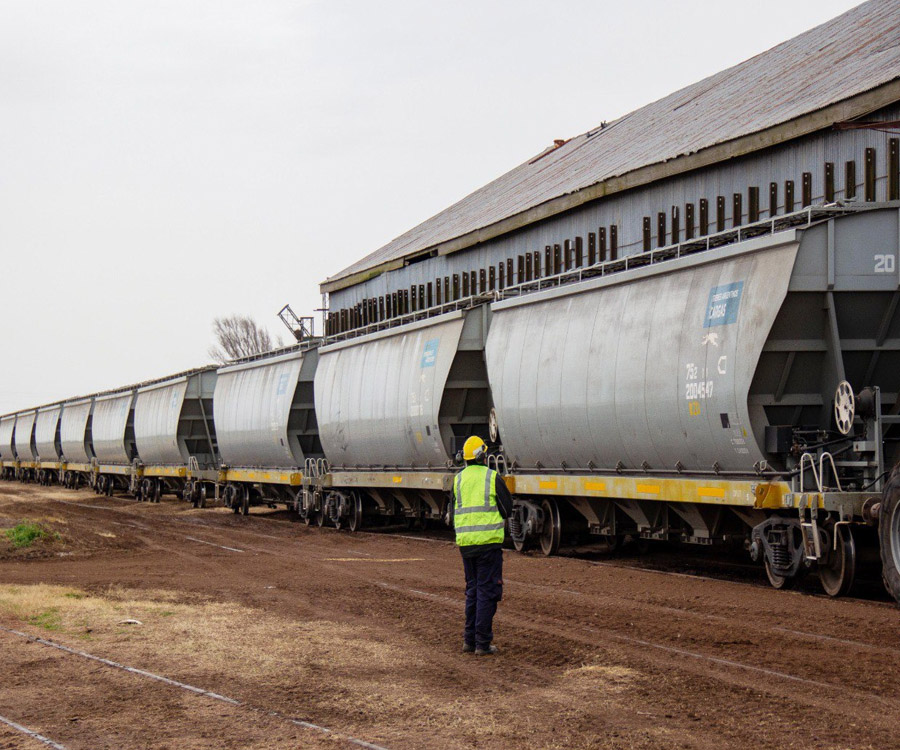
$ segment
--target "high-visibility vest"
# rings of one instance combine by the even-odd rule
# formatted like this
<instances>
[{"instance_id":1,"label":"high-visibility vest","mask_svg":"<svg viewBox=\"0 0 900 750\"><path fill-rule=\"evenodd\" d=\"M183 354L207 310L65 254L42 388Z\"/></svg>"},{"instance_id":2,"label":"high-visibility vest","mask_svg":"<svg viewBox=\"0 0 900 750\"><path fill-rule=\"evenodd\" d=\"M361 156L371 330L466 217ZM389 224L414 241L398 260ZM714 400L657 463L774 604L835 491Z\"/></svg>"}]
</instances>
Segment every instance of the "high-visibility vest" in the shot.
<instances>
[{"instance_id":1,"label":"high-visibility vest","mask_svg":"<svg viewBox=\"0 0 900 750\"><path fill-rule=\"evenodd\" d=\"M482 465L472 464L463 469L456 477L454 483L454 524L456 535L456 543L460 546L500 543L504 541L504 520L498 510L495 486L495 480L497 473Z\"/></svg>"}]
</instances>

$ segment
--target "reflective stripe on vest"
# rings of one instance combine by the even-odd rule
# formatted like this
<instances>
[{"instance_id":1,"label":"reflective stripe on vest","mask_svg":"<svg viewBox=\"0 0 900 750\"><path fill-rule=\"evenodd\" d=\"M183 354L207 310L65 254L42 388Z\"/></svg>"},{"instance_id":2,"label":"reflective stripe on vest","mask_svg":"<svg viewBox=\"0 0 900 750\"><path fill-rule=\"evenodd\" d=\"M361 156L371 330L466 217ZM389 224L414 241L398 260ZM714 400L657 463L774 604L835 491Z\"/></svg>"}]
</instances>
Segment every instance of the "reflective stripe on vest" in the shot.
<instances>
[{"instance_id":1,"label":"reflective stripe on vest","mask_svg":"<svg viewBox=\"0 0 900 750\"><path fill-rule=\"evenodd\" d=\"M482 465L474 464L468 466L456 476L454 483L454 522L457 545L464 546L498 543L503 543L505 523L497 507L495 483L496 473Z\"/></svg>"}]
</instances>

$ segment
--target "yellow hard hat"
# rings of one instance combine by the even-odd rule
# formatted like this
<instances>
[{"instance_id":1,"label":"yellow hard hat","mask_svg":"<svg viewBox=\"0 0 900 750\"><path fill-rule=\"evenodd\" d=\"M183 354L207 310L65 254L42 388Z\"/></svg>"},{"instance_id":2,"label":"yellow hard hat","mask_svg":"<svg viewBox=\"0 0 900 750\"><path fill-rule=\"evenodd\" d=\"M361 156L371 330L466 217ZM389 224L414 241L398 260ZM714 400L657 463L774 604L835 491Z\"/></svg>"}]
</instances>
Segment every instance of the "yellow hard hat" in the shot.
<instances>
[{"instance_id":1,"label":"yellow hard hat","mask_svg":"<svg viewBox=\"0 0 900 750\"><path fill-rule=\"evenodd\" d=\"M469 461L479 459L485 454L487 447L483 439L477 436L471 436L465 441L463 449L463 456L464 460Z\"/></svg>"}]
</instances>

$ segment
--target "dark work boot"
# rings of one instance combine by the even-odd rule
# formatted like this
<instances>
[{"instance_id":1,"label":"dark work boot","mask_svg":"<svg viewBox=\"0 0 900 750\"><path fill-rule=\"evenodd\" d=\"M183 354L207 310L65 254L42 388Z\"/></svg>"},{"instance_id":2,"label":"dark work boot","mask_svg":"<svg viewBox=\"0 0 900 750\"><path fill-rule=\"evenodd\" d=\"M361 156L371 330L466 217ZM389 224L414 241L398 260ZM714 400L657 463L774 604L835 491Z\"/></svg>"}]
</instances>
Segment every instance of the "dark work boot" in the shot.
<instances>
[{"instance_id":1,"label":"dark work boot","mask_svg":"<svg viewBox=\"0 0 900 750\"><path fill-rule=\"evenodd\" d=\"M493 645L490 645L485 647L476 647L474 651L475 655L479 656L488 655L492 655L497 654L499 650L497 646Z\"/></svg>"},{"instance_id":2,"label":"dark work boot","mask_svg":"<svg viewBox=\"0 0 900 750\"><path fill-rule=\"evenodd\" d=\"M462 653L472 653L476 650L475 645L464 641L462 649Z\"/></svg>"}]
</instances>

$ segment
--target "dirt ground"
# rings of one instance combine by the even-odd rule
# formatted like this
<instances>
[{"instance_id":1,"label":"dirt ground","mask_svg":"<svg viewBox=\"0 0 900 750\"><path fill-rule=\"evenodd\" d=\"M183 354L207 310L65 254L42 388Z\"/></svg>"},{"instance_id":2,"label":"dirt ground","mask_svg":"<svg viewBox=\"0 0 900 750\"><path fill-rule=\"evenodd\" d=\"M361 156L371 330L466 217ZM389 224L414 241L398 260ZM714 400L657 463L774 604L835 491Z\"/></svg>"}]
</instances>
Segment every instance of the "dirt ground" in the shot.
<instances>
[{"instance_id":1,"label":"dirt ground","mask_svg":"<svg viewBox=\"0 0 900 750\"><path fill-rule=\"evenodd\" d=\"M461 654L462 574L458 551L436 536L340 532L303 526L286 513L256 508L246 519L221 509L195 510L172 499L154 506L82 492L1 483L0 530L29 519L56 533L26 549L15 549L0 535L0 715L67 748L373 748L442 750L456 748L900 748L900 610L882 598L832 600L814 594L771 591L757 577L750 582L674 575L596 558L505 555L505 593L495 623L498 657L482 658ZM0 749L48 746L0 722Z\"/></svg>"}]
</instances>

